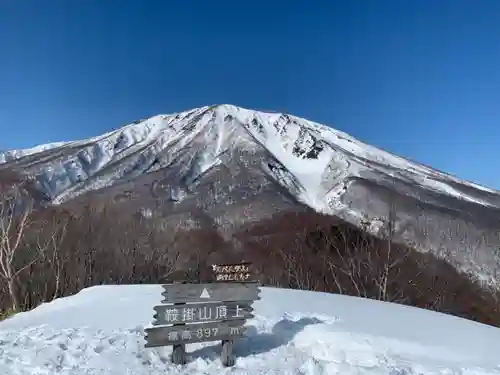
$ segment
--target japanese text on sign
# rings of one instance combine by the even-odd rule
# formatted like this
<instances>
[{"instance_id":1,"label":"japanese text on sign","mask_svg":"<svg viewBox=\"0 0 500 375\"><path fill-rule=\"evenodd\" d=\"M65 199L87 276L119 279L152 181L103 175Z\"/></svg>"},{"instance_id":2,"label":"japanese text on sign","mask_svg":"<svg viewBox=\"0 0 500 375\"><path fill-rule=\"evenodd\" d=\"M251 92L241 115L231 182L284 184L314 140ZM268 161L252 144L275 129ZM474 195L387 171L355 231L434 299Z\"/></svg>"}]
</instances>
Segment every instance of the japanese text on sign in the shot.
<instances>
[{"instance_id":1,"label":"japanese text on sign","mask_svg":"<svg viewBox=\"0 0 500 375\"><path fill-rule=\"evenodd\" d=\"M249 273L249 266L245 264L239 264L235 265L212 265L213 272L220 274L221 273Z\"/></svg>"},{"instance_id":2,"label":"japanese text on sign","mask_svg":"<svg viewBox=\"0 0 500 375\"><path fill-rule=\"evenodd\" d=\"M216 280L219 281L245 281L249 279L251 275L248 273L230 273L228 274L217 274L216 276Z\"/></svg>"},{"instance_id":3,"label":"japanese text on sign","mask_svg":"<svg viewBox=\"0 0 500 375\"><path fill-rule=\"evenodd\" d=\"M234 314L230 315L229 316L227 306L223 305L217 306L205 306L197 308L188 307L178 308L173 307L166 310L164 318L167 323L189 322L194 320L207 321L243 317L242 313L243 309L239 305L235 305Z\"/></svg>"},{"instance_id":4,"label":"japanese text on sign","mask_svg":"<svg viewBox=\"0 0 500 375\"><path fill-rule=\"evenodd\" d=\"M183 340L200 339L204 339L212 337L216 337L222 333L218 327L214 327L212 328L207 328L187 329L180 331L172 331L168 332L168 340L171 341ZM242 327L229 327L229 331L225 333L232 336L239 335Z\"/></svg>"}]
</instances>

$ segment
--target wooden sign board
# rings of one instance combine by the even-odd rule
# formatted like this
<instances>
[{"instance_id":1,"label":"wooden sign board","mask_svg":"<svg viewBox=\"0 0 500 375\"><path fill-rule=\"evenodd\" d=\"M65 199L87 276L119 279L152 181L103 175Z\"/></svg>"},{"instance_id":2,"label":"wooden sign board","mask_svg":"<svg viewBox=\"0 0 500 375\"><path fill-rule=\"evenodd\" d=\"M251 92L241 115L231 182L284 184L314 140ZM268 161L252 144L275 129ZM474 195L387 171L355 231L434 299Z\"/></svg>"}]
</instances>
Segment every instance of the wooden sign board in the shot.
<instances>
[{"instance_id":1,"label":"wooden sign board","mask_svg":"<svg viewBox=\"0 0 500 375\"><path fill-rule=\"evenodd\" d=\"M178 283L163 285L163 305L155 306L154 323L155 327L146 329L146 348L173 345L172 362L176 364L184 364L186 358L184 344L209 341L221 341L222 345L221 360L224 366L234 366L235 360L232 350L235 339L243 335L246 329L244 325L247 319L254 317L252 303L259 298L260 289L258 282L252 282L254 274L250 263L213 265L212 269L215 276L216 282L201 283Z\"/></svg>"},{"instance_id":2,"label":"wooden sign board","mask_svg":"<svg viewBox=\"0 0 500 375\"><path fill-rule=\"evenodd\" d=\"M250 306L253 301L242 301L238 302L218 303L206 303L175 305L161 305L153 307L156 312L154 319L153 325L162 325L186 323L190 323L247 319L253 318L253 308Z\"/></svg>"},{"instance_id":3,"label":"wooden sign board","mask_svg":"<svg viewBox=\"0 0 500 375\"><path fill-rule=\"evenodd\" d=\"M161 294L165 299L160 303L188 303L211 302L240 301L250 301L259 300L259 287L257 283L235 283L213 282L215 283L193 284L171 284L163 285L164 292Z\"/></svg>"},{"instance_id":4,"label":"wooden sign board","mask_svg":"<svg viewBox=\"0 0 500 375\"><path fill-rule=\"evenodd\" d=\"M210 341L232 340L243 335L246 329L244 319L230 321L195 324L190 324L150 328L146 329L146 343L145 347L154 347L183 344Z\"/></svg>"}]
</instances>

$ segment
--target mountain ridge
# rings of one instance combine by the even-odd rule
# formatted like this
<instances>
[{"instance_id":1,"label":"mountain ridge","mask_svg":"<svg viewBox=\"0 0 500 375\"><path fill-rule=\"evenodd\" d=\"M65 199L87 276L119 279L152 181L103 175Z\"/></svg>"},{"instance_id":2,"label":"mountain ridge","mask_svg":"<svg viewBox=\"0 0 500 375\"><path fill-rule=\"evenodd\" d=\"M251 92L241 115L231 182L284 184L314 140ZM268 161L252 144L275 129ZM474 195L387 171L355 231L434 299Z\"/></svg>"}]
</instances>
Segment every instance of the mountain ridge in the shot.
<instances>
[{"instance_id":1,"label":"mountain ridge","mask_svg":"<svg viewBox=\"0 0 500 375\"><path fill-rule=\"evenodd\" d=\"M500 192L411 161L357 140L344 132L290 114L261 112L225 104L197 108L167 115L157 115L89 139L51 144L23 150L0 153L0 169L12 168L33 177L40 191L44 193L48 202L61 204L91 192L111 192L114 197L129 192L126 200L136 202L139 210L149 205L158 208L157 200L164 202L163 216L175 211L187 213L200 207L217 222L243 222L247 217L257 220L276 211L294 208L293 198L321 213L337 216L372 233L379 233L385 228L390 209L397 211L395 219L398 239L426 251L430 249L440 255L448 257L460 267L483 277L486 269L486 279L495 278L499 257L496 249L499 244ZM460 256L449 257L449 251L457 251Z\"/></svg>"},{"instance_id":2,"label":"mountain ridge","mask_svg":"<svg viewBox=\"0 0 500 375\"><path fill-rule=\"evenodd\" d=\"M401 156L380 147L375 147L357 139L344 132L328 126L296 116L281 112L265 111L256 111L228 104L214 104L180 112L176 112L169 114L161 114L152 116L145 119L138 120L114 130L107 132L103 134L79 140L65 141L57 141L39 144L30 147L17 149L0 150L0 165L24 157L61 147L76 146L97 141L133 126L155 118L181 116L184 114L189 114L198 110L207 110L219 107L226 108L235 108L256 113L261 113L271 115L279 115L289 117L330 130L334 133L343 137L350 141L354 141L365 147L374 148L385 154L387 154L395 158L400 159L407 163L421 166L427 169L480 190L495 193L500 193L500 190L484 185L438 169L407 157Z\"/></svg>"}]
</instances>

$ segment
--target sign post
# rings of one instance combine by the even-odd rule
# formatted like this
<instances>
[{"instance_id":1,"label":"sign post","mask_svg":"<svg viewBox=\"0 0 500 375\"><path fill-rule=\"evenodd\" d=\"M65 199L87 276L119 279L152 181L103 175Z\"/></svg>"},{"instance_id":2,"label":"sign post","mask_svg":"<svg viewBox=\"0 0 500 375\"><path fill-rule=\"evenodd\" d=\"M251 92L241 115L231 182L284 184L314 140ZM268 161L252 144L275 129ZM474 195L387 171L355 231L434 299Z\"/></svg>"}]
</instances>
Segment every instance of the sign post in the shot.
<instances>
[{"instance_id":1,"label":"sign post","mask_svg":"<svg viewBox=\"0 0 500 375\"><path fill-rule=\"evenodd\" d=\"M173 345L172 364L186 364L186 358L185 345L189 343L212 341L222 341L221 361L224 366L234 366L235 358L232 352L235 339L244 335L246 320L254 317L252 305L255 300L259 300L259 285L257 281L252 279L251 265L247 263L239 264L216 265L212 266L216 281L205 283L189 283L185 282L163 285L163 289L161 305L154 306L154 316L153 327L145 330L146 348Z\"/></svg>"},{"instance_id":2,"label":"sign post","mask_svg":"<svg viewBox=\"0 0 500 375\"><path fill-rule=\"evenodd\" d=\"M176 364L183 365L186 363L186 357L185 344L174 344L173 346L172 359L172 363ZM178 303L173 304L177 306L181 305L185 305L186 304L181 302L179 303ZM174 326L181 326L185 324L183 323L176 323L178 324L174 324Z\"/></svg>"}]
</instances>

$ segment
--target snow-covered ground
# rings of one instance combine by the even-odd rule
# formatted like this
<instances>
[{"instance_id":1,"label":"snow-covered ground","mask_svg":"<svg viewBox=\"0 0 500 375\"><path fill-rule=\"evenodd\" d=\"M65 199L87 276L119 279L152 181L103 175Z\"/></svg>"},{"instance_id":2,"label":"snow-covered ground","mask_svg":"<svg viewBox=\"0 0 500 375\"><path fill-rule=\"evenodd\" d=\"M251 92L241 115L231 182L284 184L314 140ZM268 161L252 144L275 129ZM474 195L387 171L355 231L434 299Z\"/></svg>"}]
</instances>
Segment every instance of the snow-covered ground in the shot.
<instances>
[{"instance_id":1,"label":"snow-covered ground","mask_svg":"<svg viewBox=\"0 0 500 375\"><path fill-rule=\"evenodd\" d=\"M235 351L238 357L235 367L225 368L220 364L218 343L188 344L189 362L186 366L172 365L169 360L170 348L144 349L143 329L150 324L153 314L153 306L161 301L161 287L156 285L143 286L100 286L87 289L74 296L54 301L0 323L0 375L25 374L106 374L110 375L177 374L209 375L230 374L297 374L308 375L339 374L457 374L466 375L500 374L500 329L429 311L352 297L300 291L264 288L261 294L262 300L255 302L256 318L248 322L249 328L245 337L238 340Z\"/></svg>"}]
</instances>

